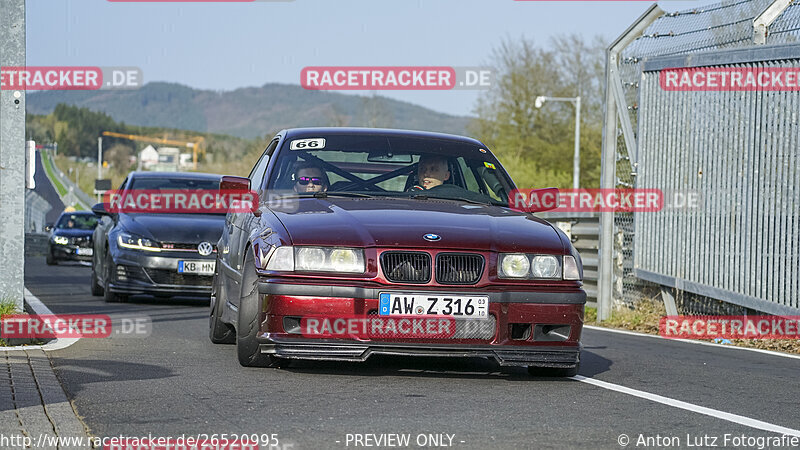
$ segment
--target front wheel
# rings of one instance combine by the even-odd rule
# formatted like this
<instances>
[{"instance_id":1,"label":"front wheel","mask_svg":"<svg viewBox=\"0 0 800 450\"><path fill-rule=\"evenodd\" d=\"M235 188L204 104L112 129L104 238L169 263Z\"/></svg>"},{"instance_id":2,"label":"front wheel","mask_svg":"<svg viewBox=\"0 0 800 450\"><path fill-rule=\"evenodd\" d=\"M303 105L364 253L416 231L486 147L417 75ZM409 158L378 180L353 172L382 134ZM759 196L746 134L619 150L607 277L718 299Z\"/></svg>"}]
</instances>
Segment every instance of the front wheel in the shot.
<instances>
[{"instance_id":1,"label":"front wheel","mask_svg":"<svg viewBox=\"0 0 800 450\"><path fill-rule=\"evenodd\" d=\"M232 326L221 321L222 304L225 300L222 294L219 277L219 275L215 273L212 282L211 305L209 323L209 336L212 343L219 344L232 344L236 342L236 333ZM219 260L216 265L219 266Z\"/></svg>"},{"instance_id":2,"label":"front wheel","mask_svg":"<svg viewBox=\"0 0 800 450\"><path fill-rule=\"evenodd\" d=\"M52 251L50 250L48 250L48 252L46 256L46 264L49 265L57 265L57 262L53 256Z\"/></svg>"},{"instance_id":3,"label":"front wheel","mask_svg":"<svg viewBox=\"0 0 800 450\"><path fill-rule=\"evenodd\" d=\"M95 272L94 267L92 267L91 278L91 294L94 296L104 296L104 288L98 283L97 276Z\"/></svg>"},{"instance_id":4,"label":"front wheel","mask_svg":"<svg viewBox=\"0 0 800 450\"><path fill-rule=\"evenodd\" d=\"M260 328L261 306L257 286L257 276L252 249L248 249L244 260L236 334L237 357L241 365L248 367L281 367L285 361L272 355L261 353L257 335Z\"/></svg>"},{"instance_id":5,"label":"front wheel","mask_svg":"<svg viewBox=\"0 0 800 450\"><path fill-rule=\"evenodd\" d=\"M110 303L123 302L127 300L127 296L118 294L111 292L110 287L110 282L113 276L114 272L114 265L113 261L109 255L106 262L106 277L104 287L104 301Z\"/></svg>"}]
</instances>

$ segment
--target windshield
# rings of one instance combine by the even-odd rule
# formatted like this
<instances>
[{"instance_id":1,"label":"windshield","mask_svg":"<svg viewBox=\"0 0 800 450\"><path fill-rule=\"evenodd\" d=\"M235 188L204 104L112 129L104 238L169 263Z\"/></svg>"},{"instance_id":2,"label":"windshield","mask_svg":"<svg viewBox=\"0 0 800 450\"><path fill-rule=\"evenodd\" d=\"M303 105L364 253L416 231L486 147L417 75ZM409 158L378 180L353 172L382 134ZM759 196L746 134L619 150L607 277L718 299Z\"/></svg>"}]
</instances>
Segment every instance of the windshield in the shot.
<instances>
[{"instance_id":1,"label":"windshield","mask_svg":"<svg viewBox=\"0 0 800 450\"><path fill-rule=\"evenodd\" d=\"M365 135L338 135L316 138L290 139L284 145L267 186L270 191L300 195L344 195L443 198L507 206L508 194L513 188L513 183L495 157L484 148L466 143L442 139Z\"/></svg>"},{"instance_id":2,"label":"windshield","mask_svg":"<svg viewBox=\"0 0 800 450\"><path fill-rule=\"evenodd\" d=\"M95 228L98 222L96 215L82 214L66 214L61 216L55 228L62 229L91 230Z\"/></svg>"},{"instance_id":3,"label":"windshield","mask_svg":"<svg viewBox=\"0 0 800 450\"><path fill-rule=\"evenodd\" d=\"M200 179L148 177L134 178L130 189L143 190L192 190L196 189L209 190L219 190L219 181L211 179Z\"/></svg>"}]
</instances>

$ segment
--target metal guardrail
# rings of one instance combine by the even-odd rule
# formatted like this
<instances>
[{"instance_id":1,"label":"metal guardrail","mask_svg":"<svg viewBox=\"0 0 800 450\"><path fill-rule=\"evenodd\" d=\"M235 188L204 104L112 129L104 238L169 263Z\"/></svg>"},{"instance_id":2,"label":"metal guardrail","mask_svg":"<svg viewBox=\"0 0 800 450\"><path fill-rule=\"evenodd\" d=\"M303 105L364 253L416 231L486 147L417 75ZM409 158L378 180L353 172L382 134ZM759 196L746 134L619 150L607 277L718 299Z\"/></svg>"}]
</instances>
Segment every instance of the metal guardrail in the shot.
<instances>
[{"instance_id":1,"label":"metal guardrail","mask_svg":"<svg viewBox=\"0 0 800 450\"><path fill-rule=\"evenodd\" d=\"M48 243L49 235L45 233L25 233L25 252L26 256L33 256L46 255L48 248Z\"/></svg>"},{"instance_id":2,"label":"metal guardrail","mask_svg":"<svg viewBox=\"0 0 800 450\"><path fill-rule=\"evenodd\" d=\"M46 225L46 215L52 208L49 202L32 190L27 190L25 194L25 229L26 233L35 232L44 232L44 228Z\"/></svg>"}]
</instances>

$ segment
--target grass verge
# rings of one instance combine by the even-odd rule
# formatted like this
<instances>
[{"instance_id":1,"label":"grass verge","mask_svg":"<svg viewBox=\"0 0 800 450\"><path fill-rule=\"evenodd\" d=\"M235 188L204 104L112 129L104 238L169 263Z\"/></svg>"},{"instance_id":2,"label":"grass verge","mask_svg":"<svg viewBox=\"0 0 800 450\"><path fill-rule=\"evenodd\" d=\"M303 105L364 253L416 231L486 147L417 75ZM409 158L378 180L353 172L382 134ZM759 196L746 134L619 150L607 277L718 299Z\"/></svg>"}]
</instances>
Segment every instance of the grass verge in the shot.
<instances>
[{"instance_id":1,"label":"grass verge","mask_svg":"<svg viewBox=\"0 0 800 450\"><path fill-rule=\"evenodd\" d=\"M41 157L44 168L47 175L57 192L62 197L66 195L67 191L56 175L51 162L49 155L45 152L41 152Z\"/></svg>"},{"instance_id":2,"label":"grass verge","mask_svg":"<svg viewBox=\"0 0 800 450\"><path fill-rule=\"evenodd\" d=\"M667 315L662 301L652 298L642 300L636 304L636 308L632 309L625 307L616 308L612 314L612 318L603 322L597 322L597 308L585 308L584 324L590 325L638 332L648 334L659 335L659 322L662 316ZM784 339L734 339L732 340L723 340L723 344L750 348L754 348L794 354L800 354L800 340ZM709 342L714 342L714 340L703 340Z\"/></svg>"},{"instance_id":3,"label":"grass verge","mask_svg":"<svg viewBox=\"0 0 800 450\"><path fill-rule=\"evenodd\" d=\"M0 302L0 317L5 315L18 314L22 312L17 308L17 306L15 302L8 298L3 298ZM0 347L9 346L5 339L0 338Z\"/></svg>"}]
</instances>

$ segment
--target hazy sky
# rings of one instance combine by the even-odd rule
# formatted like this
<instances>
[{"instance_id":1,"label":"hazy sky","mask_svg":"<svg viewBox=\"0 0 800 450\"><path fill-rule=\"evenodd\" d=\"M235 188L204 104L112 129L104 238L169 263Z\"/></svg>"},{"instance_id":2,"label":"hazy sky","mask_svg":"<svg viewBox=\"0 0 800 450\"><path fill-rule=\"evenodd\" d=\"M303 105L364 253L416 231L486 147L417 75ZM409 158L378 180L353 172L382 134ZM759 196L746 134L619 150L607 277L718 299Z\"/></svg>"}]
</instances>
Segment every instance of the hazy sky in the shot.
<instances>
[{"instance_id":1,"label":"hazy sky","mask_svg":"<svg viewBox=\"0 0 800 450\"><path fill-rule=\"evenodd\" d=\"M300 84L300 70L307 66L479 66L487 62L492 50L504 39L528 38L542 44L560 33L600 34L610 41L627 28L651 3L643 1L552 2L500 0L298 0L291 2L216 3L114 3L103 0L27 0L27 64L32 66L57 65L136 66L142 69L145 81L171 81L202 89L226 90L274 82ZM439 111L460 115L471 114L478 91L449 91L383 91L379 94L414 103ZM661 8L670 11L699 6L697 2L662 2Z\"/></svg>"}]
</instances>

